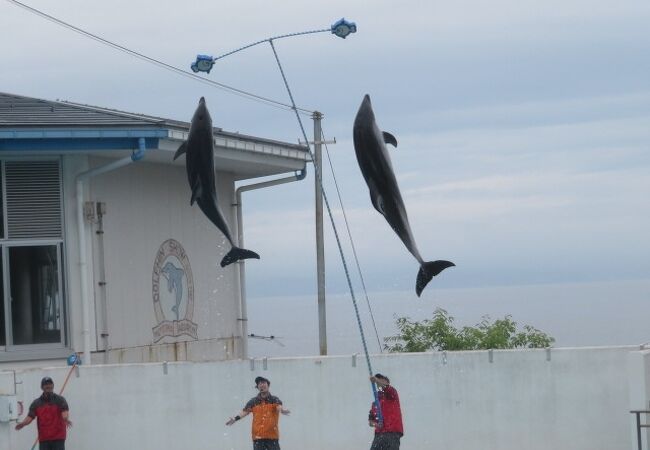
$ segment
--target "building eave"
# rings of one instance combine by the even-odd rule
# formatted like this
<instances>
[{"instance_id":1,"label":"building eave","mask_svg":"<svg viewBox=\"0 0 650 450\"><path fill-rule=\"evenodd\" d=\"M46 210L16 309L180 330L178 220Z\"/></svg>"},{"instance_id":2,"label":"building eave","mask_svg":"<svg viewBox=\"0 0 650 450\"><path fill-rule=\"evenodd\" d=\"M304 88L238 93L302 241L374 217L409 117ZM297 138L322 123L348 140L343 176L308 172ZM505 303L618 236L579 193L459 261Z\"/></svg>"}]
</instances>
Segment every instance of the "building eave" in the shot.
<instances>
[{"instance_id":1,"label":"building eave","mask_svg":"<svg viewBox=\"0 0 650 450\"><path fill-rule=\"evenodd\" d=\"M0 154L16 156L46 154L90 154L107 158L121 158L128 152L138 148L138 139L144 138L146 147L150 152L147 158L150 162L180 165L184 164L182 158L173 163L173 154L183 141L187 139L188 131L180 129L154 127L148 128L83 127L47 128L0 128ZM215 128L215 164L218 170L233 173L236 179L272 175L305 169L306 162L310 160L306 147L232 133L225 133Z\"/></svg>"}]
</instances>

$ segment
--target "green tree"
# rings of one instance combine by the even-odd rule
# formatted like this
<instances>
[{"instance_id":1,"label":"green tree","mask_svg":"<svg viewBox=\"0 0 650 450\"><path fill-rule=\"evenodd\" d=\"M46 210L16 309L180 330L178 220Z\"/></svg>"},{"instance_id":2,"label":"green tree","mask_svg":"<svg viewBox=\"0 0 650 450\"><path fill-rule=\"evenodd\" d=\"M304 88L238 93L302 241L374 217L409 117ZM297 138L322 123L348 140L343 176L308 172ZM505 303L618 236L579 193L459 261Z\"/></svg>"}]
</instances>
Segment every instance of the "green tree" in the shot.
<instances>
[{"instance_id":1,"label":"green tree","mask_svg":"<svg viewBox=\"0 0 650 450\"><path fill-rule=\"evenodd\" d=\"M399 331L397 335L385 338L385 349L391 352L421 352L435 350L446 350L451 351L460 350L499 349L524 348L542 348L549 347L555 342L554 338L539 330L529 325L524 325L522 331L517 331L517 325L509 315L491 322L489 316L483 316L482 321L472 327L468 326L458 329L454 325L454 317L450 316L446 310L438 308L434 311L432 319L425 319L419 322L406 317L396 317L396 324Z\"/></svg>"}]
</instances>

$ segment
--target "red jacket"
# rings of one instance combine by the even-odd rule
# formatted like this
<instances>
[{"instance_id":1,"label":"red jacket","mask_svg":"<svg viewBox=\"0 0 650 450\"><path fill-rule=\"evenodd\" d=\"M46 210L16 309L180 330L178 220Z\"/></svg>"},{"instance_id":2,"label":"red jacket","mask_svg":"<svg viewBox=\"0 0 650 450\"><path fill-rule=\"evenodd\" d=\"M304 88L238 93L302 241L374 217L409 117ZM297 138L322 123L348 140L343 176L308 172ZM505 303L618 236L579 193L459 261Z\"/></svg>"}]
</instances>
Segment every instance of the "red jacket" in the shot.
<instances>
[{"instance_id":1,"label":"red jacket","mask_svg":"<svg viewBox=\"0 0 650 450\"><path fill-rule=\"evenodd\" d=\"M66 424L61 415L62 412L68 410L68 406L66 400L62 397L52 392L51 397L48 398L43 395L32 402L29 411L28 416L37 419L38 437L39 441L43 441L66 440Z\"/></svg>"},{"instance_id":2,"label":"red jacket","mask_svg":"<svg viewBox=\"0 0 650 450\"><path fill-rule=\"evenodd\" d=\"M375 426L375 433L381 433L396 432L403 435L403 427L401 410L399 396L396 389L389 385L380 390L378 394L383 420L383 426L380 428ZM375 402L373 403L369 415L369 419L374 421L378 420Z\"/></svg>"}]
</instances>

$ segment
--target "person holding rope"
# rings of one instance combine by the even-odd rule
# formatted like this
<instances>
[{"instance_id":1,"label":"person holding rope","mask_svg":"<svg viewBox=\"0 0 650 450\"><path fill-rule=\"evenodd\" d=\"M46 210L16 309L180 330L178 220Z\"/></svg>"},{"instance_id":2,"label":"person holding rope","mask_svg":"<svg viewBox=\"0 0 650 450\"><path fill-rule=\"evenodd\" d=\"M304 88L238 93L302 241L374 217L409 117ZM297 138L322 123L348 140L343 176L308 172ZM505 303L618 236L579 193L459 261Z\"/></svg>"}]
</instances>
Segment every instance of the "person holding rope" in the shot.
<instances>
[{"instance_id":1,"label":"person holding rope","mask_svg":"<svg viewBox=\"0 0 650 450\"><path fill-rule=\"evenodd\" d=\"M69 409L65 398L53 392L54 388L53 380L49 377L44 377L41 381L41 388L43 392L41 396L34 400L30 406L27 417L16 425L15 429L19 430L28 425L35 419L37 419L37 423L39 446L39 450L65 450L66 428L72 426L72 422L69 419Z\"/></svg>"},{"instance_id":2,"label":"person holding rope","mask_svg":"<svg viewBox=\"0 0 650 450\"><path fill-rule=\"evenodd\" d=\"M250 413L253 414L252 428L253 450L280 450L279 439L279 430L278 426L279 418L279 414L289 415L290 411L284 408L281 400L270 393L270 381L263 377L259 376L255 378L255 387L259 390L259 394L248 401L243 410L234 417L231 417L226 423L227 427L233 424Z\"/></svg>"},{"instance_id":3,"label":"person holding rope","mask_svg":"<svg viewBox=\"0 0 650 450\"><path fill-rule=\"evenodd\" d=\"M376 384L379 389L378 396L383 420L380 424L375 402L372 405L369 414L369 426L375 428L375 435L370 450L399 450L400 444L400 440L403 435L403 429L402 416L398 392L390 383L389 378L379 373L370 377L370 381Z\"/></svg>"}]
</instances>

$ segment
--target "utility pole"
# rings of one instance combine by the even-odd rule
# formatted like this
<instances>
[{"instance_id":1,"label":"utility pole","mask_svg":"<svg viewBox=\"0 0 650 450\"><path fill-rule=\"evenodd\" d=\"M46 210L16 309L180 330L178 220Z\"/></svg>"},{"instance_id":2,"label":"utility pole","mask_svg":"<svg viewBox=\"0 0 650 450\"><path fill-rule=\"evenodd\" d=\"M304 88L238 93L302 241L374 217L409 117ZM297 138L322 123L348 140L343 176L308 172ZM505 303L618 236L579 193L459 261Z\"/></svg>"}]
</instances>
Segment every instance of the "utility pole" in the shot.
<instances>
[{"instance_id":1,"label":"utility pole","mask_svg":"<svg viewBox=\"0 0 650 450\"><path fill-rule=\"evenodd\" d=\"M316 110L312 114L312 118L314 122L314 138L313 142L304 142L305 145L314 144L313 161L315 168L315 225L317 276L317 296L319 335L319 345L320 355L327 355L326 311L325 284L325 266L324 243L323 220L323 193L321 183L323 178L322 163L322 144L336 144L336 139L329 141L322 140L322 133L321 122L324 115Z\"/></svg>"},{"instance_id":2,"label":"utility pole","mask_svg":"<svg viewBox=\"0 0 650 450\"><path fill-rule=\"evenodd\" d=\"M321 182L318 176L315 176L315 220L316 242L317 279L318 293L318 312L319 334L319 345L320 355L327 355L326 313L325 288L325 264L324 247L323 224L323 200ZM322 133L321 126L322 114L315 110L312 116L314 123L314 164L322 180Z\"/></svg>"}]
</instances>

